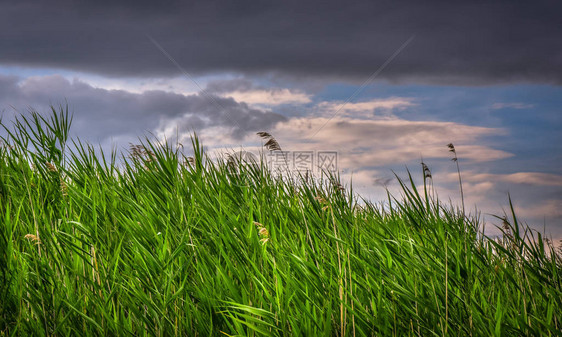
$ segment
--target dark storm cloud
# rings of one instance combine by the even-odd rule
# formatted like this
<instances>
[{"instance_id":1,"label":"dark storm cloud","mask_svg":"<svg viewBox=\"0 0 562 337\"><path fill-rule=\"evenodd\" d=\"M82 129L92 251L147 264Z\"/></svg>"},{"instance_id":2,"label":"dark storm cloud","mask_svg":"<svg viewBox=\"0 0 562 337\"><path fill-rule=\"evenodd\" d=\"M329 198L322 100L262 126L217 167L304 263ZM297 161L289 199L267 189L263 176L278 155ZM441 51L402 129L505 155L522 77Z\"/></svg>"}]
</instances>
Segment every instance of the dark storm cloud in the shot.
<instances>
[{"instance_id":1,"label":"dark storm cloud","mask_svg":"<svg viewBox=\"0 0 562 337\"><path fill-rule=\"evenodd\" d=\"M151 43L146 34L150 35L188 71L197 74L231 71L247 74L270 72L302 80L319 76L364 80L410 37L415 34L416 38L378 77L393 81L410 80L427 83L456 84L478 84L516 82L562 83L562 50L559 14L562 10L562 3L553 1L518 2L514 1L352 1L273 1L263 2L233 1L178 2L128 1L123 2L101 1L85 3L61 0L40 2L24 1L7 1L0 4L0 63L52 67L89 71L112 76L165 76L179 73L178 69Z\"/></svg>"},{"instance_id":2,"label":"dark storm cloud","mask_svg":"<svg viewBox=\"0 0 562 337\"><path fill-rule=\"evenodd\" d=\"M199 131L207 127L223 126L232 127L232 136L241 137L248 133L269 129L286 118L273 112L251 108L246 104L231 99L208 95L185 95L161 91L146 91L139 94L121 90L109 90L97 88L78 80L70 81L60 76L53 76L30 78L21 81L17 77L0 75L0 111L4 111L4 115L13 113L12 106L20 111L30 107L40 112L46 110L50 104L57 105L68 102L70 110L74 111L74 131L82 138L101 142L113 137L130 137L141 136L147 132L153 132L165 124L178 125L181 131Z\"/></svg>"}]
</instances>

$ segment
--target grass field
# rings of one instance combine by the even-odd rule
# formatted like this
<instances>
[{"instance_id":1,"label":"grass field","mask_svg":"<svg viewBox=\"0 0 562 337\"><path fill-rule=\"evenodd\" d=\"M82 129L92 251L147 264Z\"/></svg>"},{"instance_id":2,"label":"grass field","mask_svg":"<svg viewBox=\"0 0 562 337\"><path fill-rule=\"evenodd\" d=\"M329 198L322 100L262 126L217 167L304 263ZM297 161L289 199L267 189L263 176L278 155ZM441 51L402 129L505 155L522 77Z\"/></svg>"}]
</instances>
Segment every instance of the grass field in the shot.
<instances>
[{"instance_id":1,"label":"grass field","mask_svg":"<svg viewBox=\"0 0 562 337\"><path fill-rule=\"evenodd\" d=\"M146 140L123 157L98 151L89 145L68 138L70 121L66 108L54 109L47 118L33 112L2 123L9 132L0 150L0 336L270 336L562 336L562 259L540 235L519 224L513 214L503 220L503 238L493 240L483 236L479 220L465 216L461 208L453 208L433 199L429 175L422 169L418 179L401 180L402 196L389 197L391 208L384 209L358 200L349 189L343 189L334 175L321 183L303 180L299 184L271 175L265 167L240 164L236 167L207 157L195 136L193 142L194 157L187 159L177 147ZM416 189L414 180L424 183L425 189Z\"/></svg>"}]
</instances>

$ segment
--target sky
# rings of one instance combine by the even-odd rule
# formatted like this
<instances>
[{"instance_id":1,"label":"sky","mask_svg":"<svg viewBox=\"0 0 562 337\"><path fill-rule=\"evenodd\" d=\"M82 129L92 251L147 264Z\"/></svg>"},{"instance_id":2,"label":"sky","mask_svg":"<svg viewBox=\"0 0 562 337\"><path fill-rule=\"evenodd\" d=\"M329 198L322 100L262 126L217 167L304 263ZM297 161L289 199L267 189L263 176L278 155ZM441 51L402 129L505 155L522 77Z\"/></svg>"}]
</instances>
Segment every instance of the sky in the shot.
<instances>
[{"instance_id":1,"label":"sky","mask_svg":"<svg viewBox=\"0 0 562 337\"><path fill-rule=\"evenodd\" d=\"M509 213L509 196L520 220L557 241L562 239L562 20L562 3L555 1L318 1L78 1L64 0L39 2L22 0L0 2L0 112L4 122L31 109L48 114L50 105L67 105L74 116L73 135L103 148L124 151L146 134L187 144L195 131L210 153L246 150L258 154L263 142L255 133L263 130L273 134L294 165L303 152L311 153L313 167L334 155L343 178L359 196L376 203L385 201L386 189L399 196L395 174L405 177L409 168L418 184L423 184L421 161L429 166L438 196L443 201L461 205L457 168L446 145L453 142L457 151L467 212L480 215L490 234L501 221L494 217Z\"/></svg>"}]
</instances>

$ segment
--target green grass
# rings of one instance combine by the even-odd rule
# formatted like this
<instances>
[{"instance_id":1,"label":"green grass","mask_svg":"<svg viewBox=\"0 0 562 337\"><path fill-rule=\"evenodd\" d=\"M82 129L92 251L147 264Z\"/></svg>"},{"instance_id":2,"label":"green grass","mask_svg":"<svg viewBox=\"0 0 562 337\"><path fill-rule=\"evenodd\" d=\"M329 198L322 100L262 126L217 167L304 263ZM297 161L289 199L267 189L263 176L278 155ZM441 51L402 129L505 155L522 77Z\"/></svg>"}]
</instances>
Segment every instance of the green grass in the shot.
<instances>
[{"instance_id":1,"label":"green grass","mask_svg":"<svg viewBox=\"0 0 562 337\"><path fill-rule=\"evenodd\" d=\"M325 180L325 184L303 182L299 185L272 176L265 167L241 165L236 170L224 162L207 159L197 138L193 137L194 160L189 162L176 147L147 140L127 157L101 153L89 145L68 138L71 120L66 109L54 109L48 118L32 112L2 124L9 132L0 150L0 336L223 336L374 336L562 336L562 262L551 245L543 245L543 237L519 224L513 214L504 224L501 241L485 238L478 220L464 217L462 210L442 205L427 188L418 191L412 177L402 182L402 198L390 197L391 207L386 210L368 203L358 203L352 192L342 190L335 176ZM419 178L425 181L429 179L423 171Z\"/></svg>"}]
</instances>

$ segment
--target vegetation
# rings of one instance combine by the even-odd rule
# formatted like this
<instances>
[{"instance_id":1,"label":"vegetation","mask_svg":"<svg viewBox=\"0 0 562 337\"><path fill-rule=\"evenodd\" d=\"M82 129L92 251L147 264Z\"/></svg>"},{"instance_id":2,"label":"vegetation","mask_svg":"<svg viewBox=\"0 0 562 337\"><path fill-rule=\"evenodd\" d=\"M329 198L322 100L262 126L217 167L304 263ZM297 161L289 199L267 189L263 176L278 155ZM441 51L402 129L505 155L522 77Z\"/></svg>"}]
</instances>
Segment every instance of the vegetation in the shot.
<instances>
[{"instance_id":1,"label":"vegetation","mask_svg":"<svg viewBox=\"0 0 562 337\"><path fill-rule=\"evenodd\" d=\"M194 157L186 158L179 147L146 139L121 158L115 153L105 154L90 145L69 138L70 116L65 108L54 109L48 118L35 113L18 116L9 124L2 121L7 133L0 151L0 336L128 336L262 336L444 336L562 336L562 261L550 244L543 244L542 236L521 226L514 215L505 218L502 239L485 238L478 220L464 215L463 210L444 205L432 196L429 168L423 167L424 190L417 190L412 176L401 182L402 198L389 197L390 208L359 201L332 176L319 183L302 177L298 184L272 175L262 166L208 159L195 136L192 140Z\"/></svg>"}]
</instances>

